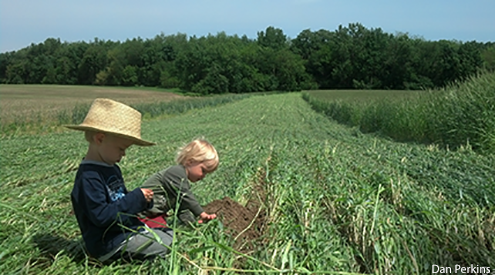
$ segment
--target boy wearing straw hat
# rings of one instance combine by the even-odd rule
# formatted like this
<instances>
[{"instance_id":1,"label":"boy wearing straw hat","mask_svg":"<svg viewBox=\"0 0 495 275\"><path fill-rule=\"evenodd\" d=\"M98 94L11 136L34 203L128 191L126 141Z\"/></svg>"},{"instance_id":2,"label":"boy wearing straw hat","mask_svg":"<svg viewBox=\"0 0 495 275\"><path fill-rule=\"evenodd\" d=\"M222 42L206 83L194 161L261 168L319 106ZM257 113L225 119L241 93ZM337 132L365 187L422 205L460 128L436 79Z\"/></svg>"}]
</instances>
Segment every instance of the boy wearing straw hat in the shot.
<instances>
[{"instance_id":1,"label":"boy wearing straw hat","mask_svg":"<svg viewBox=\"0 0 495 275\"><path fill-rule=\"evenodd\" d=\"M126 189L120 168L117 164L125 154L126 149L134 144L141 146L150 146L155 144L141 139L141 114L136 110L124 104L108 99L99 98L93 102L84 121L78 125L66 125L71 129L85 131L85 139L89 142L88 150L78 169L71 197L74 210L87 249L90 255L103 262L121 257L127 259L142 259L158 257L164 257L168 251L167 247L172 243L172 231L168 229L150 229L137 219L136 214L145 210L150 209L153 205L153 191L145 188L137 188L132 191Z\"/></svg>"}]
</instances>

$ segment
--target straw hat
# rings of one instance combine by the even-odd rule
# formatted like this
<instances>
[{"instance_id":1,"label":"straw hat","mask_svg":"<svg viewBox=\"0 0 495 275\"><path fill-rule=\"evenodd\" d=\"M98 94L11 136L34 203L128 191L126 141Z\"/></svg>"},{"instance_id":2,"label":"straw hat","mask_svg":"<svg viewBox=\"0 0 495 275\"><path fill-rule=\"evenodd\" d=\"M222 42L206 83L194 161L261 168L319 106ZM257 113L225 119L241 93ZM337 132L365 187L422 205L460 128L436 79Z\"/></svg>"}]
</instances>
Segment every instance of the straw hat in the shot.
<instances>
[{"instance_id":1,"label":"straw hat","mask_svg":"<svg viewBox=\"0 0 495 275\"><path fill-rule=\"evenodd\" d=\"M85 131L90 130L114 134L133 141L135 145L145 146L156 145L152 142L141 140L141 113L134 109L124 104L109 99L97 98L92 104L83 122L78 125L66 125L65 127L72 129Z\"/></svg>"}]
</instances>

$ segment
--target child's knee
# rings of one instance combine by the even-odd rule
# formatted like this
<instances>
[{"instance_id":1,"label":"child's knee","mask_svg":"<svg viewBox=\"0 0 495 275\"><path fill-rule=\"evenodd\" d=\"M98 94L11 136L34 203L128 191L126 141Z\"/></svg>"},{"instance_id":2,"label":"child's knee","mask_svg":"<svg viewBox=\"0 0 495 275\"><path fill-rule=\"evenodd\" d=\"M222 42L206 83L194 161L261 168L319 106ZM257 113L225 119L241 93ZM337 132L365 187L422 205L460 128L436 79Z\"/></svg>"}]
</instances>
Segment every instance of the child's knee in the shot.
<instances>
[{"instance_id":1,"label":"child's knee","mask_svg":"<svg viewBox=\"0 0 495 275\"><path fill-rule=\"evenodd\" d=\"M173 239L173 230L169 228L154 228L155 233L160 237L162 243L168 248L172 245Z\"/></svg>"}]
</instances>

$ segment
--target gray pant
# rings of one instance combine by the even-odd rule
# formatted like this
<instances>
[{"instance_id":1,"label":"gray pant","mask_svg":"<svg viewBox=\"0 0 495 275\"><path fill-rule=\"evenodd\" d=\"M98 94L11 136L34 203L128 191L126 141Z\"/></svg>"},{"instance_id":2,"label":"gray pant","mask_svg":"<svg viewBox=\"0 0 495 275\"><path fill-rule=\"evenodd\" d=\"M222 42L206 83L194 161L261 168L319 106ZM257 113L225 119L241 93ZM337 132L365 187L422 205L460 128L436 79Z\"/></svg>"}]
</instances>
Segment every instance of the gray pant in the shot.
<instances>
[{"instance_id":1,"label":"gray pant","mask_svg":"<svg viewBox=\"0 0 495 275\"><path fill-rule=\"evenodd\" d=\"M168 252L173 240L173 231L169 228L152 228L142 232L141 232L133 236L123 244L122 248L115 253L112 257L112 259L122 258L130 260L137 259L137 260L152 259L158 257L164 258ZM161 240L161 243L156 240ZM150 229L153 233L149 232Z\"/></svg>"}]
</instances>

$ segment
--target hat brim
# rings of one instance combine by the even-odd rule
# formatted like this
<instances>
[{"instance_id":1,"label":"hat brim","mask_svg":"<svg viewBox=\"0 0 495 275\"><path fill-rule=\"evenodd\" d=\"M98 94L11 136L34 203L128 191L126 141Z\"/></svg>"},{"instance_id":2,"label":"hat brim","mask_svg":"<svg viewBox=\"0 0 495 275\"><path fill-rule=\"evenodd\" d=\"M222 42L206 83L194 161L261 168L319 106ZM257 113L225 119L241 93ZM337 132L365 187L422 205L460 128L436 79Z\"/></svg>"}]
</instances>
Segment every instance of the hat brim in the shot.
<instances>
[{"instance_id":1,"label":"hat brim","mask_svg":"<svg viewBox=\"0 0 495 275\"><path fill-rule=\"evenodd\" d=\"M149 146L156 145L156 143L148 141L143 140L135 137L119 133L109 131L90 126L80 125L64 125L64 127L74 130L85 131L92 131L108 133L114 135L127 139L132 140L134 145L143 146Z\"/></svg>"}]
</instances>

